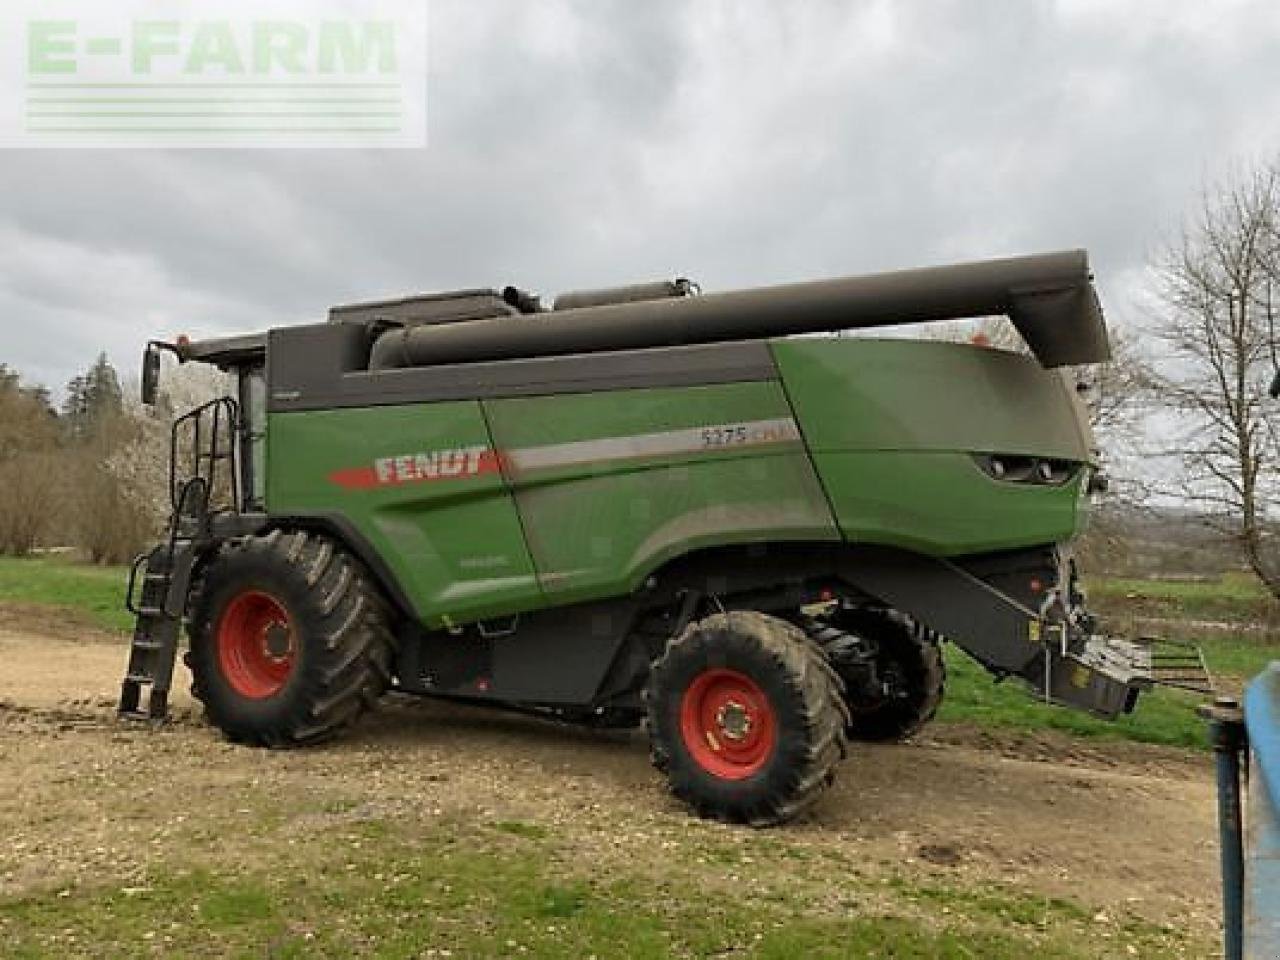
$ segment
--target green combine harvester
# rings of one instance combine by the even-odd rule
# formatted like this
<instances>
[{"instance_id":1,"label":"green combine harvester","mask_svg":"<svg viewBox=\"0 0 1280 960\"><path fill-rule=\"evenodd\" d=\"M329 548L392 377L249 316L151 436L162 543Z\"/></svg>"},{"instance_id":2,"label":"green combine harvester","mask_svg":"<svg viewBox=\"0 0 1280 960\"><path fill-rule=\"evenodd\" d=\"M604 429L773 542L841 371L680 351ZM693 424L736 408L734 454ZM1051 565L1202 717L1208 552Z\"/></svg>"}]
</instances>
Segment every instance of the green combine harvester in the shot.
<instances>
[{"instance_id":1,"label":"green combine harvester","mask_svg":"<svg viewBox=\"0 0 1280 960\"><path fill-rule=\"evenodd\" d=\"M464 291L334 308L327 322L204 342L150 343L144 359L144 400L155 402L162 350L234 373L239 391L189 413L174 425L170 535L135 564L127 602L138 618L120 709L125 717L164 718L182 627L191 641L186 661L209 720L237 742L280 748L320 741L345 729L387 690L515 708L567 722L648 729L654 762L676 795L703 815L758 824L780 823L804 808L831 782L848 740L906 738L934 715L944 692L941 640L955 643L997 677L1023 680L1038 697L1112 717L1131 709L1152 675L1143 647L1097 635L1067 546L1081 528L1097 470L1088 424L1067 368L1107 360L1107 335L1084 253L1078 251L707 295L685 280L563 295L549 309L520 289ZM802 335L1005 314L1033 355L959 343Z\"/></svg>"}]
</instances>

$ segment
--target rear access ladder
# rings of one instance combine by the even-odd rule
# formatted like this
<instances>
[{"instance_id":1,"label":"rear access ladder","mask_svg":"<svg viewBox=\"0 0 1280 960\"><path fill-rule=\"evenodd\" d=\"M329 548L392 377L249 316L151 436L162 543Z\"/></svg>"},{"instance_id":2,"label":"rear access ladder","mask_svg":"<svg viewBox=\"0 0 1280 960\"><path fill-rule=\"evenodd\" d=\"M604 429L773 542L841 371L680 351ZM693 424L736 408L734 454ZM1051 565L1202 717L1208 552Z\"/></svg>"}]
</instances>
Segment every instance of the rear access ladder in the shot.
<instances>
[{"instance_id":1,"label":"rear access ladder","mask_svg":"<svg viewBox=\"0 0 1280 960\"><path fill-rule=\"evenodd\" d=\"M127 671L122 686L118 715L129 720L165 720L181 631L186 615L193 573L202 554L217 547L209 527L214 505L220 498L229 501L230 509L240 510L237 432L240 428L236 401L223 397L196 409L175 421L171 438L170 483L172 509L166 541L133 561L124 604L136 618ZM189 457L180 466L178 451L185 434L190 443ZM145 709L142 702L143 687L151 688Z\"/></svg>"}]
</instances>

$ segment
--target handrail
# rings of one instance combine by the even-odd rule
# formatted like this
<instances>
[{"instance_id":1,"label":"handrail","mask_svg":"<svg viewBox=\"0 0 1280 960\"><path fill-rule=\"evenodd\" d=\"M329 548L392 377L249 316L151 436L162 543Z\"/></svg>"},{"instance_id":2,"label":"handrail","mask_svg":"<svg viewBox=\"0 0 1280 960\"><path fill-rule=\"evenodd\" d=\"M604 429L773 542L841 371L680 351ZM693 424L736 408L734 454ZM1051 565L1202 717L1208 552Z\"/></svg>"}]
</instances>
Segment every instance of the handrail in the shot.
<instances>
[{"instance_id":1,"label":"handrail","mask_svg":"<svg viewBox=\"0 0 1280 960\"><path fill-rule=\"evenodd\" d=\"M211 494L216 485L218 466L225 458L230 464L228 481L234 509L238 512L242 506L240 458L240 446L235 440L241 428L238 403L228 395L210 401L192 410L175 420L171 429L169 480L171 507L176 514L179 510L181 489L187 479L198 477L205 479ZM179 482L178 453L182 431L189 428L191 435L191 451L190 462L193 468L192 476ZM211 418L207 454L203 444L205 424ZM224 452L220 446L225 433L228 449ZM207 461L208 475L200 467Z\"/></svg>"}]
</instances>

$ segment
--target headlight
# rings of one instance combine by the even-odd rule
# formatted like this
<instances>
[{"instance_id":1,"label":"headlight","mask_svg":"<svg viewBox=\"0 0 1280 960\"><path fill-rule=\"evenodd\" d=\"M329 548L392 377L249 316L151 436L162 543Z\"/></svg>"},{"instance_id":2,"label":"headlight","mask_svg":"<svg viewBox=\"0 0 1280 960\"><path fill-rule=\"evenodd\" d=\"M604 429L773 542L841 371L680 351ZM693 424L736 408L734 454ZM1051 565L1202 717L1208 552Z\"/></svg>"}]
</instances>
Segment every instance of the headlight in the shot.
<instances>
[{"instance_id":1,"label":"headlight","mask_svg":"<svg viewBox=\"0 0 1280 960\"><path fill-rule=\"evenodd\" d=\"M1074 461L1009 454L975 454L974 458L979 467L991 478L1005 482L1052 486L1063 486L1078 475L1082 465Z\"/></svg>"}]
</instances>

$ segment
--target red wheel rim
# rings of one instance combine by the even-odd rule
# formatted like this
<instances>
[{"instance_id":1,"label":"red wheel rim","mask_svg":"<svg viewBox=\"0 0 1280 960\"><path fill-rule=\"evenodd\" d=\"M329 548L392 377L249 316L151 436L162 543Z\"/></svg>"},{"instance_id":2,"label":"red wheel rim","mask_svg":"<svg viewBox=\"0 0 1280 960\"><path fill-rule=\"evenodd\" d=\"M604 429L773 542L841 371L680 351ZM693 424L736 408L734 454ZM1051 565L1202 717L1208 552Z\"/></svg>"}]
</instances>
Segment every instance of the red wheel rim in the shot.
<instances>
[{"instance_id":1,"label":"red wheel rim","mask_svg":"<svg viewBox=\"0 0 1280 960\"><path fill-rule=\"evenodd\" d=\"M763 690L750 678L735 670L718 668L707 670L695 678L682 697L680 719L683 741L692 758L706 771L719 778L730 780L746 779L763 768L774 750L776 742L776 720L773 708Z\"/></svg>"},{"instance_id":2,"label":"red wheel rim","mask_svg":"<svg viewBox=\"0 0 1280 960\"><path fill-rule=\"evenodd\" d=\"M294 667L297 654L296 632L283 605L269 594L256 590L247 590L234 597L223 611L217 631L217 652L222 673L235 692L247 698L264 699L275 695L284 687Z\"/></svg>"}]
</instances>

